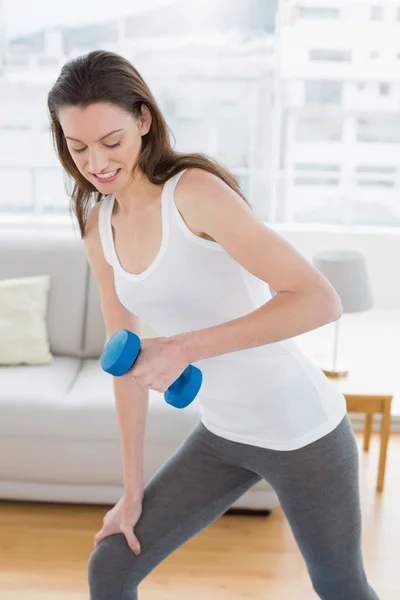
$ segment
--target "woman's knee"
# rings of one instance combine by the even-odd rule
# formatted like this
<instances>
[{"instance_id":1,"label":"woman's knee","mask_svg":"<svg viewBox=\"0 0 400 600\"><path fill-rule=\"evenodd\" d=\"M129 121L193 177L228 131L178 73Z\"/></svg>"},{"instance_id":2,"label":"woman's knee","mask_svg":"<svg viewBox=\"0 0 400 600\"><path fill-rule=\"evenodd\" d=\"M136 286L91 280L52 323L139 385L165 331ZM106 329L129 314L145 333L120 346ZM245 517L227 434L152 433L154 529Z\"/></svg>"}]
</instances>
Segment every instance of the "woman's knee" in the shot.
<instances>
[{"instance_id":1,"label":"woman's knee","mask_svg":"<svg viewBox=\"0 0 400 600\"><path fill-rule=\"evenodd\" d=\"M91 599L96 600L109 600L111 597L119 600L129 600L135 597L132 590L138 585L139 581L136 581L135 572L136 574L135 563L140 557L136 557L128 545L125 536L120 533L105 537L90 555L88 563L88 578L91 595ZM124 596L124 590L127 590ZM127 587L131 590L128 592Z\"/></svg>"}]
</instances>

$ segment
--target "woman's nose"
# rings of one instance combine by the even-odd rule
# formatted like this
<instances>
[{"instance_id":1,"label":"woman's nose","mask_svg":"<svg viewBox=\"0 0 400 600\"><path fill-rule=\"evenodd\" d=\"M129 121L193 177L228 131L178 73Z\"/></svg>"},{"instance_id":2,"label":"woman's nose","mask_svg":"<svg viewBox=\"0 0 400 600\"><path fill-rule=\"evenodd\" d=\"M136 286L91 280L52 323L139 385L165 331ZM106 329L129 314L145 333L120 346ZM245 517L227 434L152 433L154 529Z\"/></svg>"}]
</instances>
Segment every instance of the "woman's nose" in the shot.
<instances>
[{"instance_id":1,"label":"woman's nose","mask_svg":"<svg viewBox=\"0 0 400 600\"><path fill-rule=\"evenodd\" d=\"M107 158L103 152L99 151L93 151L89 153L89 159L88 163L89 169L92 173L96 173L97 174L102 172L106 168L107 164Z\"/></svg>"}]
</instances>

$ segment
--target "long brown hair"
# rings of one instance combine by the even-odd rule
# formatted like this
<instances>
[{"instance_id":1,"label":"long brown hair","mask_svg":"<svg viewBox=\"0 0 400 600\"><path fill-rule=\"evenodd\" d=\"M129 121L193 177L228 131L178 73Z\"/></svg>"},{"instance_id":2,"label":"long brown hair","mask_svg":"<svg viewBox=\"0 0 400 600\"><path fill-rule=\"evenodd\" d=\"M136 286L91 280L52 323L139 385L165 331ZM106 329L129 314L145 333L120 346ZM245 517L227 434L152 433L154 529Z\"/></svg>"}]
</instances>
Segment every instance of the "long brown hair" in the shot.
<instances>
[{"instance_id":1,"label":"long brown hair","mask_svg":"<svg viewBox=\"0 0 400 600\"><path fill-rule=\"evenodd\" d=\"M64 64L56 81L48 94L48 104L53 144L61 164L74 183L70 205L78 221L81 235L83 239L85 223L93 196L97 204L102 198L103 194L80 173L71 156L59 120L59 109L64 106L77 106L85 108L90 104L103 102L117 105L137 118L141 115L141 108L143 103L149 108L152 118L150 130L142 139L141 153L137 165L152 184L163 184L174 175L184 169L190 167L203 169L219 177L237 193L251 207L241 190L238 182L228 169L216 160L202 153L181 153L174 150L170 143L168 126L150 90L141 76L135 68L125 57L109 51L95 50L71 60Z\"/></svg>"}]
</instances>

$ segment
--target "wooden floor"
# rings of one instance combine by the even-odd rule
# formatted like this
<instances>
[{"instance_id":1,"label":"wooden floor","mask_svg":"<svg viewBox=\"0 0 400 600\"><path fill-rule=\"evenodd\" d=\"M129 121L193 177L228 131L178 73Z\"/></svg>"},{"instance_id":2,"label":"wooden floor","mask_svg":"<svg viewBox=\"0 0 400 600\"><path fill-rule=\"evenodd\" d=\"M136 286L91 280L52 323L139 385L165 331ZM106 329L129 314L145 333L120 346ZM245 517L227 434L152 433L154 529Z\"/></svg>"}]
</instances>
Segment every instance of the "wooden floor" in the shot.
<instances>
[{"instance_id":1,"label":"wooden floor","mask_svg":"<svg viewBox=\"0 0 400 600\"><path fill-rule=\"evenodd\" d=\"M206 598L210 600L268 599L279 600L311 600L315 598L304 563L281 509L277 508L270 517L226 515L193 538L156 568L140 586L140 600L198 600ZM88 600L87 561L92 550L94 534L99 528L108 506L85 506L15 502L2 501L0 505L0 598L7 600ZM392 435L389 448L385 487L382 496L375 492L378 457L378 434L373 434L369 455L361 451L361 436L356 433L360 455L364 558L368 579L382 600L400 600L400 564L399 560L400 528L400 435Z\"/></svg>"}]
</instances>

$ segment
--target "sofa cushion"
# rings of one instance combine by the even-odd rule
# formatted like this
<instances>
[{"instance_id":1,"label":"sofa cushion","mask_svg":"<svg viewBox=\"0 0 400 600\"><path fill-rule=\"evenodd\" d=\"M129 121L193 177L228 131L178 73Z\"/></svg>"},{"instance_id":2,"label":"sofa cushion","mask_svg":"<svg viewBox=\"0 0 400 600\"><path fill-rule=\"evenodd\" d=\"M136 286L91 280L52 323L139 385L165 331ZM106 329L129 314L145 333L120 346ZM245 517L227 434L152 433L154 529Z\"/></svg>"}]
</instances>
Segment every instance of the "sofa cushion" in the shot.
<instances>
[{"instance_id":1,"label":"sofa cushion","mask_svg":"<svg viewBox=\"0 0 400 600\"><path fill-rule=\"evenodd\" d=\"M51 354L58 355L81 357L82 352L85 311L87 276L89 270L83 242L74 227L59 227L30 229L26 227L15 225L1 229L0 242L0 279L17 278L48 274L52 280L48 298L48 308L46 320Z\"/></svg>"},{"instance_id":2,"label":"sofa cushion","mask_svg":"<svg viewBox=\"0 0 400 600\"><path fill-rule=\"evenodd\" d=\"M38 436L43 435L58 436L63 427L63 412L59 409L65 405L65 398L78 373L81 363L80 359L65 357L56 357L54 362L50 365L4 366L0 368L0 436Z\"/></svg>"}]
</instances>

